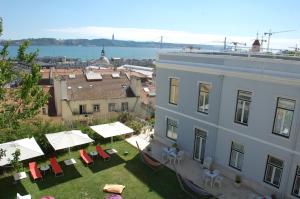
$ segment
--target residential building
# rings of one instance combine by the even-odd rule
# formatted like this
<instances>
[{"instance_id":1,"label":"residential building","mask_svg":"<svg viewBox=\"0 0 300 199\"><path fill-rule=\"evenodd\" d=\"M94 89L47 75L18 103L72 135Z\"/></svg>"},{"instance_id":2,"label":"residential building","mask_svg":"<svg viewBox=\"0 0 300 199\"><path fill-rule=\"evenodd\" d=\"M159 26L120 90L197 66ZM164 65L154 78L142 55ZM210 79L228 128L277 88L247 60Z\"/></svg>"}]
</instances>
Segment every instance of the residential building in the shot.
<instances>
[{"instance_id":1,"label":"residential building","mask_svg":"<svg viewBox=\"0 0 300 199\"><path fill-rule=\"evenodd\" d=\"M131 112L138 111L140 104L140 97L141 83L139 78L133 77L129 79L127 75L123 73L116 72L108 74L102 74L98 72L86 71L85 74L62 76L54 80L54 88L55 104L57 115L62 116L63 120L86 120L96 118L110 118L121 112Z\"/></svg>"},{"instance_id":2,"label":"residential building","mask_svg":"<svg viewBox=\"0 0 300 199\"><path fill-rule=\"evenodd\" d=\"M214 161L213 167L219 169L224 176L234 179L236 175L241 176L243 184L263 194L275 194L280 198L300 198L300 134L299 130L300 124L300 58L260 54L226 53L207 53L203 52L193 53L176 52L178 53L160 53L156 69L156 84L160 86L156 87L156 109L155 138L166 144L171 145L176 142L180 149L184 150L188 156L192 158L201 165L206 157L212 157Z\"/></svg>"}]
</instances>

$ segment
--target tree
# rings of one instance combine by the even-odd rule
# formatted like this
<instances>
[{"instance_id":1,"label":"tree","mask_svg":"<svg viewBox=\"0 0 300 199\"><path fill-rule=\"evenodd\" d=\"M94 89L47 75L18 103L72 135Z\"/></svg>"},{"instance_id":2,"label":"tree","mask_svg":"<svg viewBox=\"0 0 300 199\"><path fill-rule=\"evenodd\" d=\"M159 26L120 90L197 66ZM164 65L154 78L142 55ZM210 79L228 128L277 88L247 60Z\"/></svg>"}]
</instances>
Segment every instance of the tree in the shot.
<instances>
[{"instance_id":1,"label":"tree","mask_svg":"<svg viewBox=\"0 0 300 199\"><path fill-rule=\"evenodd\" d=\"M13 153L12 154L13 159L10 161L11 165L12 165L16 172L20 172L20 171L22 167L22 163L20 161L20 156L21 154L19 149L15 149L17 150Z\"/></svg>"},{"instance_id":2,"label":"tree","mask_svg":"<svg viewBox=\"0 0 300 199\"><path fill-rule=\"evenodd\" d=\"M5 43L0 53L0 129L7 129L11 130L18 127L20 121L34 117L48 100L48 95L44 93L42 87L38 85L38 83L41 77L40 72L40 66L35 63L35 60L38 54L38 51L27 53L26 51L30 43L29 41L25 41L19 46L17 58L13 59L8 57L8 43ZM2 20L0 17L0 37L3 29L2 26Z\"/></svg>"},{"instance_id":3,"label":"tree","mask_svg":"<svg viewBox=\"0 0 300 199\"><path fill-rule=\"evenodd\" d=\"M6 156L6 150L0 148L0 160L4 157Z\"/></svg>"}]
</instances>

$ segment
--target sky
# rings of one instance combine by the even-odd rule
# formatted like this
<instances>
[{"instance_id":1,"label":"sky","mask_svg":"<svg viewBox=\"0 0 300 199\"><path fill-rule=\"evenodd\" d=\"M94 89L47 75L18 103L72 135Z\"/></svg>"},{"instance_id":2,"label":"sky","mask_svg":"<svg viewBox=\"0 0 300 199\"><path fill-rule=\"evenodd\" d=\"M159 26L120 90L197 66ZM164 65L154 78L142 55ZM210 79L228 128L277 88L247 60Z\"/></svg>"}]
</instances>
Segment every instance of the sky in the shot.
<instances>
[{"instance_id":1,"label":"sky","mask_svg":"<svg viewBox=\"0 0 300 199\"><path fill-rule=\"evenodd\" d=\"M0 15L4 21L4 32L1 39L16 39L49 37L61 39L74 38L111 38L114 33L115 39L141 41L159 41L162 35L164 42L204 44L222 44L225 36L230 43L236 41L250 45L256 37L258 31L260 40L264 32L275 31L296 30L272 35L270 44L270 48L284 48L300 46L300 0L220 0L183 0L93 0L25 0L1 0L0 7Z\"/></svg>"}]
</instances>

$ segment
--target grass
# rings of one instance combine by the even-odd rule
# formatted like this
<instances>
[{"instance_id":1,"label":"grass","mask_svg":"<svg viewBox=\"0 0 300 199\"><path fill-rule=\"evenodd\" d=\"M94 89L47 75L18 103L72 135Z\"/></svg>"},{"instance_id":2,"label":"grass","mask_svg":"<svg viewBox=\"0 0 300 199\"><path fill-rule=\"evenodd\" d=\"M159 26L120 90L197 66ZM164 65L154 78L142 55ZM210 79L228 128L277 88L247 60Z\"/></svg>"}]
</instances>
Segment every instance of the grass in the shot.
<instances>
[{"instance_id":1,"label":"grass","mask_svg":"<svg viewBox=\"0 0 300 199\"><path fill-rule=\"evenodd\" d=\"M44 179L34 183L29 176L14 185L12 175L4 175L0 176L0 199L15 199L17 191L23 195L30 193L33 199L38 199L43 196L50 195L60 199L103 199L106 195L102 190L103 186L108 183L124 184L126 187L122 195L124 198L133 199L158 199L167 198L178 199L189 198L181 190L176 178L175 173L168 168L164 168L155 173L140 160L138 152L136 149L124 141L119 141L114 143L114 148L120 151L111 157L111 161L106 161L96 158L94 164L90 166L85 166L80 159L78 149L71 150L71 154L62 151L57 154L58 160L64 171L64 176L58 177L54 177L53 173L49 171L44 175ZM77 163L73 166L65 166L62 161L70 157L74 158ZM94 151L96 146L90 145L86 147L86 151ZM48 158L44 157L36 161L42 165ZM103 144L104 148L109 148L109 145ZM123 154L124 151L129 151L128 155ZM24 163L27 168L28 163Z\"/></svg>"}]
</instances>

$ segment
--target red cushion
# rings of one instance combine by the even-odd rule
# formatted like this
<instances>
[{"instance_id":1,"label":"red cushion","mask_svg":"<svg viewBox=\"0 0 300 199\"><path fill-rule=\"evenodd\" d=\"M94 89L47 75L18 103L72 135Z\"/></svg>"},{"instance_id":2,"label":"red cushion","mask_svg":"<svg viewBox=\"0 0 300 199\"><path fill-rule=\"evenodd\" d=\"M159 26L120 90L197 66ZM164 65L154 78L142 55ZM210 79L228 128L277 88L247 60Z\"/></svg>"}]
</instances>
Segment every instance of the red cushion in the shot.
<instances>
[{"instance_id":1,"label":"red cushion","mask_svg":"<svg viewBox=\"0 0 300 199\"><path fill-rule=\"evenodd\" d=\"M35 180L39 178L42 178L42 176L39 169L38 170L37 163L35 162L30 162L29 164L29 168L32 178Z\"/></svg>"},{"instance_id":2,"label":"red cushion","mask_svg":"<svg viewBox=\"0 0 300 199\"><path fill-rule=\"evenodd\" d=\"M110 158L110 156L101 148L102 147L97 145L96 147L97 153L98 151L99 156L105 159Z\"/></svg>"},{"instance_id":3,"label":"red cushion","mask_svg":"<svg viewBox=\"0 0 300 199\"><path fill-rule=\"evenodd\" d=\"M55 174L63 173L62 169L61 168L56 159L57 158L50 158L50 162L52 169Z\"/></svg>"},{"instance_id":4,"label":"red cushion","mask_svg":"<svg viewBox=\"0 0 300 199\"><path fill-rule=\"evenodd\" d=\"M80 151L80 155L84 162L87 164L93 163L93 161L91 157L87 154L85 150L81 149Z\"/></svg>"}]
</instances>

